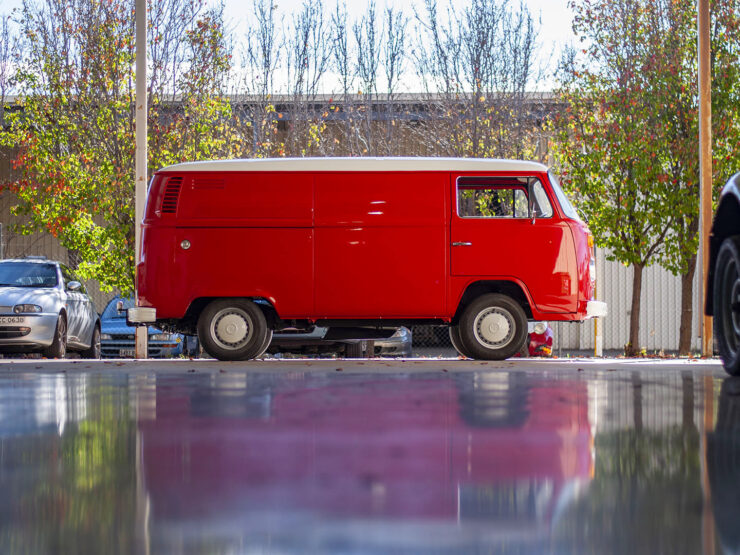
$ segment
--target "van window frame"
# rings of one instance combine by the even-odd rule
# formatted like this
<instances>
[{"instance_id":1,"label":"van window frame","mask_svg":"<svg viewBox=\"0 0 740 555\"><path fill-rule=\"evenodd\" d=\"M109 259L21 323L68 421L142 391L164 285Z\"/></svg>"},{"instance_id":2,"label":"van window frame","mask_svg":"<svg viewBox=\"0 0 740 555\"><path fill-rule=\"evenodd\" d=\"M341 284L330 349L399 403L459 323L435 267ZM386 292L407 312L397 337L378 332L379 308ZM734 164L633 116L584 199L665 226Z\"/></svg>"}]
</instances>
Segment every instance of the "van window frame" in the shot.
<instances>
[{"instance_id":1,"label":"van window frame","mask_svg":"<svg viewBox=\"0 0 740 555\"><path fill-rule=\"evenodd\" d=\"M555 206L542 178L535 175L458 175L455 180L455 188L454 192L455 204L455 217L467 220L532 220L532 215L531 211L532 205L530 194L533 180L539 181L550 205L551 216L543 216L537 215L536 219L550 219L554 218L556 213ZM510 179L515 180L525 179L527 183L523 183L519 186L513 185L509 186L512 189L520 188L524 190L527 198L527 216L465 216L460 214L459 193L461 179L500 180ZM506 185L497 185L493 184L490 188L506 188ZM480 187L486 187L482 183Z\"/></svg>"}]
</instances>

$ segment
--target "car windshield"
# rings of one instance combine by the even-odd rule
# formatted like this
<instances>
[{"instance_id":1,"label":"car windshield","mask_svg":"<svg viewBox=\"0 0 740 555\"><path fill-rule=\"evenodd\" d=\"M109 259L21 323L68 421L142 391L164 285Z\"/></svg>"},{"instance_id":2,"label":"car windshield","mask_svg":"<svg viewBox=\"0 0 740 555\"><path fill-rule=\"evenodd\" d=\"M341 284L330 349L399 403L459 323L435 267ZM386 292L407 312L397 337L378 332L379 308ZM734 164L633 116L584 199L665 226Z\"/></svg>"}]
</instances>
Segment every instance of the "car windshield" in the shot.
<instances>
[{"instance_id":1,"label":"car windshield","mask_svg":"<svg viewBox=\"0 0 740 555\"><path fill-rule=\"evenodd\" d=\"M5 262L0 264L0 286L25 287L33 288L42 287L54 287L58 285L58 280L56 266L52 264L25 262Z\"/></svg>"},{"instance_id":2,"label":"car windshield","mask_svg":"<svg viewBox=\"0 0 740 555\"><path fill-rule=\"evenodd\" d=\"M135 306L135 301L131 298L126 298L122 299L117 297L110 301L103 312L101 317L102 319L117 318L126 318L126 310ZM120 300L123 302L123 310L119 313L117 309L117 304Z\"/></svg>"},{"instance_id":3,"label":"car windshield","mask_svg":"<svg viewBox=\"0 0 740 555\"><path fill-rule=\"evenodd\" d=\"M558 178L551 172L548 172L548 176L553 190L566 217L578 221L582 221L576 209L571 203L560 186Z\"/></svg>"}]
</instances>

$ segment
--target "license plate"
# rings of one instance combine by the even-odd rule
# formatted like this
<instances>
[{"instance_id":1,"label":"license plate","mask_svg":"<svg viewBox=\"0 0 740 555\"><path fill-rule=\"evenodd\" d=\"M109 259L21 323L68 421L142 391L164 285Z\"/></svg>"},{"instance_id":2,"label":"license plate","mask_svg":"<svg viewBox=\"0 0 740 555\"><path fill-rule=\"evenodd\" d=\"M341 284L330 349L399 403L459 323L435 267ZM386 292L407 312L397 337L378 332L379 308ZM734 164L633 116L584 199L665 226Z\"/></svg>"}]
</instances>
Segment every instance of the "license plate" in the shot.
<instances>
[{"instance_id":1,"label":"license plate","mask_svg":"<svg viewBox=\"0 0 740 555\"><path fill-rule=\"evenodd\" d=\"M135 349L120 349L119 352L119 356L121 357L134 358L135 356Z\"/></svg>"},{"instance_id":2,"label":"license plate","mask_svg":"<svg viewBox=\"0 0 740 555\"><path fill-rule=\"evenodd\" d=\"M20 316L7 316L5 317L0 317L0 325L22 325L26 323L26 317Z\"/></svg>"}]
</instances>

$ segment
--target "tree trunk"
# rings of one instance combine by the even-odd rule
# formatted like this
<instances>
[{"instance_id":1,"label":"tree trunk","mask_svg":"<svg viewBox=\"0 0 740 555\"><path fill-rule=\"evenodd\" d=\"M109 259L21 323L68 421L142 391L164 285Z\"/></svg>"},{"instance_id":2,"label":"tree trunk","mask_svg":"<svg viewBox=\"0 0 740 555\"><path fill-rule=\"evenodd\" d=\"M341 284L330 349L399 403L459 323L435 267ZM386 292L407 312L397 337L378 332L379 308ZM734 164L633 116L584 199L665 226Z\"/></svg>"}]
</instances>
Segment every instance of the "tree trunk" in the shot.
<instances>
[{"instance_id":1,"label":"tree trunk","mask_svg":"<svg viewBox=\"0 0 740 555\"><path fill-rule=\"evenodd\" d=\"M693 314L693 282L696 270L697 256L696 254L689 258L687 271L681 275L681 310L679 340L679 355L683 356L690 355Z\"/></svg>"},{"instance_id":2,"label":"tree trunk","mask_svg":"<svg viewBox=\"0 0 740 555\"><path fill-rule=\"evenodd\" d=\"M636 356L640 353L639 338L640 310L640 302L644 264L633 264L633 277L632 300L630 316L630 323L629 340L625 348L625 356Z\"/></svg>"}]
</instances>

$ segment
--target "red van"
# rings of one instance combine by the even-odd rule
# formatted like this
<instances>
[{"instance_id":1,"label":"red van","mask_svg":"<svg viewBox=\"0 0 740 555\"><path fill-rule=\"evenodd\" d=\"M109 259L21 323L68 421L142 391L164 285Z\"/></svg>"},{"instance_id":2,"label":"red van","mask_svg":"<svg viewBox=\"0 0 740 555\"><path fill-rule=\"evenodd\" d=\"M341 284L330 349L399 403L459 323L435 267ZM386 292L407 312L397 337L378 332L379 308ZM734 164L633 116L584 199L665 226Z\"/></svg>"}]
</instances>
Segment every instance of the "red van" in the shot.
<instances>
[{"instance_id":1,"label":"red van","mask_svg":"<svg viewBox=\"0 0 740 555\"><path fill-rule=\"evenodd\" d=\"M307 158L195 162L170 166L155 173L150 186L143 224L138 281L139 309L129 310L130 322L155 322L160 328L190 334L197 333L207 353L223 361L256 358L267 349L274 329L309 329L315 325L327 326L342 338L380 338L390 326L417 324L449 324L451 341L461 354L478 359L504 359L518 352L527 336L527 320L578 321L606 314L606 304L594 300L593 238L551 173L540 163L484 159L405 158Z\"/></svg>"}]
</instances>

